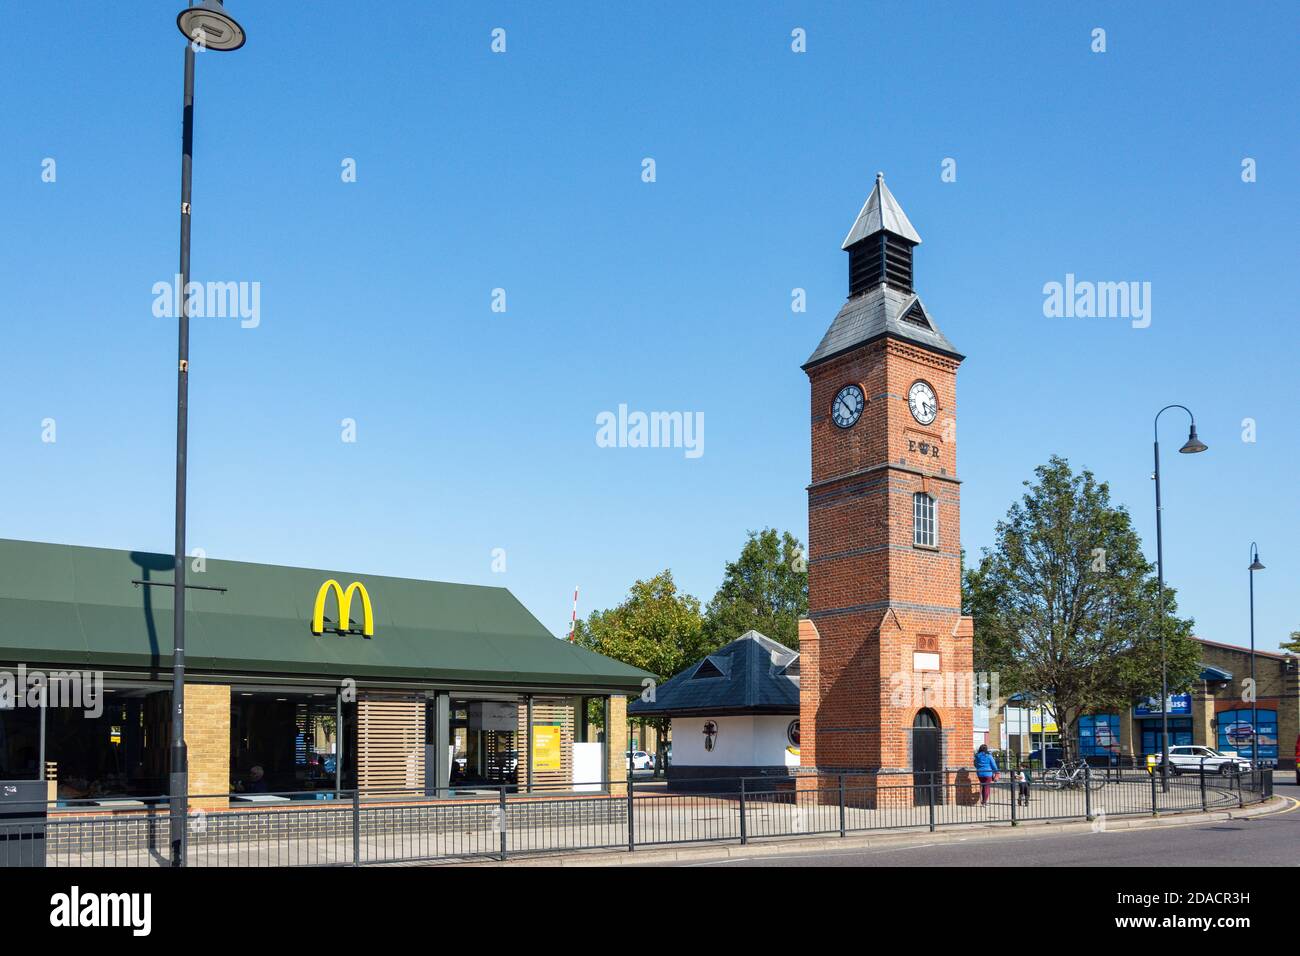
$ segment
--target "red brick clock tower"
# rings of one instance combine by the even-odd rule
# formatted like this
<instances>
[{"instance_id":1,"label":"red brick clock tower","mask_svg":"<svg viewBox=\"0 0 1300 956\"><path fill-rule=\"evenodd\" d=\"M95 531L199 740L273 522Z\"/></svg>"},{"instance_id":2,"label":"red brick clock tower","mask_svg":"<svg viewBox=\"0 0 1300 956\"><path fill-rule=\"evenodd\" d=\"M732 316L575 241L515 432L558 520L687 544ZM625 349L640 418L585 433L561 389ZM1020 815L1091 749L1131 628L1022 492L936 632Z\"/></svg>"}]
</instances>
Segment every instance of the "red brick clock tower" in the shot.
<instances>
[{"instance_id":1,"label":"red brick clock tower","mask_svg":"<svg viewBox=\"0 0 1300 956\"><path fill-rule=\"evenodd\" d=\"M957 369L962 360L913 289L913 251L920 238L880 175L842 246L849 253L849 297L804 368L810 378L812 467L809 494L809 618L801 623L801 764L829 772L872 769L929 770L971 766L973 755L971 681L973 628L961 614L959 508L955 434Z\"/></svg>"}]
</instances>

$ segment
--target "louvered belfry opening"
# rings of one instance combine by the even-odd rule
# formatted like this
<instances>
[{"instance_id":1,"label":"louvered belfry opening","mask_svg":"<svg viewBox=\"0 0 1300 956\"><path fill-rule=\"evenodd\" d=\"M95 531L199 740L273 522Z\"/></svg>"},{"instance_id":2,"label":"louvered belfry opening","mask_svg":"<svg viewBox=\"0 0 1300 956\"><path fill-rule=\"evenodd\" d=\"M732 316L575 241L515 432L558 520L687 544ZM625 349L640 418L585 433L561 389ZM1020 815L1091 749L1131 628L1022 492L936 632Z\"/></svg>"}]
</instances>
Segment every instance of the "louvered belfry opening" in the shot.
<instances>
[{"instance_id":1,"label":"louvered belfry opening","mask_svg":"<svg viewBox=\"0 0 1300 956\"><path fill-rule=\"evenodd\" d=\"M913 248L915 244L886 231L880 231L861 240L849 248L849 297L860 295L883 283L904 292L913 293Z\"/></svg>"},{"instance_id":2,"label":"louvered belfry opening","mask_svg":"<svg viewBox=\"0 0 1300 956\"><path fill-rule=\"evenodd\" d=\"M723 671L711 660L707 658L697 667L691 679L702 679L715 678L724 676Z\"/></svg>"},{"instance_id":3,"label":"louvered belfry opening","mask_svg":"<svg viewBox=\"0 0 1300 956\"><path fill-rule=\"evenodd\" d=\"M930 324L919 301L916 301L903 317L903 320L927 329L931 328Z\"/></svg>"}]
</instances>

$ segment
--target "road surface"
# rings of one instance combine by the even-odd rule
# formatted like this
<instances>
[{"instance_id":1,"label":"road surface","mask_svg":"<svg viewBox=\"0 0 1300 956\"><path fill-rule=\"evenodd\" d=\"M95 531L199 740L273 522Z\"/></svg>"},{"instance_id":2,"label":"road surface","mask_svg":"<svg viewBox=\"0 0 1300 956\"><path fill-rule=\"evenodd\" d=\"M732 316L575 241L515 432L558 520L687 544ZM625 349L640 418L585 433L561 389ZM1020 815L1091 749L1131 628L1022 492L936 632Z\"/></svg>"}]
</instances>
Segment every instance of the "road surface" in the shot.
<instances>
[{"instance_id":1,"label":"road surface","mask_svg":"<svg viewBox=\"0 0 1300 956\"><path fill-rule=\"evenodd\" d=\"M1275 778L1275 794L1289 799L1284 811L1238 820L1224 820L1150 829L1116 830L1072 834L975 839L892 848L866 848L802 852L796 847L780 850L773 846L773 854L711 861L667 862L667 866L832 867L949 866L1106 866L1295 866L1300 863L1300 787L1295 786L1293 773L1278 773Z\"/></svg>"}]
</instances>

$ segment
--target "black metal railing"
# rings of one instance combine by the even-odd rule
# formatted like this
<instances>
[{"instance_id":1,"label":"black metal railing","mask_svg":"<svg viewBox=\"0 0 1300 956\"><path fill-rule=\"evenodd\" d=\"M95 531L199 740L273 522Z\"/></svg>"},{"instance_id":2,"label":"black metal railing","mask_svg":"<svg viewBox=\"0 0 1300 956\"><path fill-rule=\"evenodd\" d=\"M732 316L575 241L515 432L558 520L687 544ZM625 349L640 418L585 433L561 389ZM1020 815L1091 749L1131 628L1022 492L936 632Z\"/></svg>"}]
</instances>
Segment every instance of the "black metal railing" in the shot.
<instances>
[{"instance_id":1,"label":"black metal railing","mask_svg":"<svg viewBox=\"0 0 1300 956\"><path fill-rule=\"evenodd\" d=\"M519 854L754 840L969 825L1016 825L1024 822L1073 819L1103 822L1106 817L1236 808L1267 799L1272 793L1271 772L1203 764L1180 767L1165 790L1159 774L1143 769L1068 765L1047 771L1016 766L982 777L974 770L825 772L690 780L690 790L671 789L661 780L622 779L519 793L508 784L465 789L194 795L189 798L188 866L352 866L420 861L502 859ZM169 865L168 800L162 797L5 805L0 816L0 865L127 867Z\"/></svg>"}]
</instances>

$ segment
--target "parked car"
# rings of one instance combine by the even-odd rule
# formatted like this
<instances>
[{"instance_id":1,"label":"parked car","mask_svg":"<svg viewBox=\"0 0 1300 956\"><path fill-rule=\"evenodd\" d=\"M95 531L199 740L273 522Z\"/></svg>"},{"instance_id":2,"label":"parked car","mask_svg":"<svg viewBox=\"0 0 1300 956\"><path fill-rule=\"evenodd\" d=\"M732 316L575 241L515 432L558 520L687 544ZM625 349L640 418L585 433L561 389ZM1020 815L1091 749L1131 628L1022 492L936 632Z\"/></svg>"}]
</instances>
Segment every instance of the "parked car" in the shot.
<instances>
[{"instance_id":1,"label":"parked car","mask_svg":"<svg viewBox=\"0 0 1300 956\"><path fill-rule=\"evenodd\" d=\"M1184 773L1199 773L1203 770L1208 773L1218 773L1226 776L1234 772L1245 772L1251 769L1251 762L1237 756L1226 755L1205 746L1174 746L1169 749L1169 758L1170 770L1173 775Z\"/></svg>"},{"instance_id":2,"label":"parked car","mask_svg":"<svg viewBox=\"0 0 1300 956\"><path fill-rule=\"evenodd\" d=\"M649 770L653 769L653 758L645 751L638 750L625 752L625 756L629 762L629 766L634 770Z\"/></svg>"}]
</instances>

